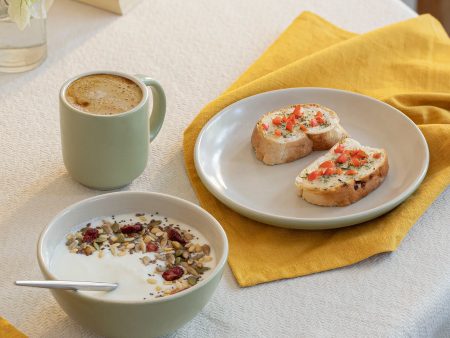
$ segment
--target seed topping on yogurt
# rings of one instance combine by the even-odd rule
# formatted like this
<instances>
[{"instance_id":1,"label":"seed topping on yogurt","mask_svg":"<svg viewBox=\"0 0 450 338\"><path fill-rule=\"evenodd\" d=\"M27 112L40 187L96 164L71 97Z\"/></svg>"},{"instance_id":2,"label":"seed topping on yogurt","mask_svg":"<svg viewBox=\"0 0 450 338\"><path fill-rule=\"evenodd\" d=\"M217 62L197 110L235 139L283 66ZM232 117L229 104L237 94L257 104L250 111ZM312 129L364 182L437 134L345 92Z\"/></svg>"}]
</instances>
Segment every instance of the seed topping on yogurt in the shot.
<instances>
[{"instance_id":1,"label":"seed topping on yogurt","mask_svg":"<svg viewBox=\"0 0 450 338\"><path fill-rule=\"evenodd\" d=\"M212 250L200 233L195 234L194 229L185 225L177 224L174 221L156 214L136 213L100 218L78 226L79 230L68 234L64 244L70 253L87 256L100 260L105 257L119 259L133 255L145 269L146 274L141 277L146 280L147 285L152 286L151 291L147 294L153 297L162 297L182 291L197 284L211 268L213 261Z\"/></svg>"}]
</instances>

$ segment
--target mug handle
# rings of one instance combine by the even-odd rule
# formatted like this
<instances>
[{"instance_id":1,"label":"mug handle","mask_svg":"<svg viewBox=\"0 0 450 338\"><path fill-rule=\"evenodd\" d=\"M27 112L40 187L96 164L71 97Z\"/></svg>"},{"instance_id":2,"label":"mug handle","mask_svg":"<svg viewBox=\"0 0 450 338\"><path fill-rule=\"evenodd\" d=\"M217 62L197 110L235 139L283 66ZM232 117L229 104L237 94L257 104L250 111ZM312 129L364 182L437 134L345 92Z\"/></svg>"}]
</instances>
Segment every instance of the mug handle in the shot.
<instances>
[{"instance_id":1,"label":"mug handle","mask_svg":"<svg viewBox=\"0 0 450 338\"><path fill-rule=\"evenodd\" d=\"M147 86L151 88L153 97L153 107L149 122L150 128L150 133L149 137L151 142L155 139L159 132L162 126L165 117L166 107L166 99L164 91L162 87L159 82L151 78L144 75L137 74L136 77Z\"/></svg>"}]
</instances>

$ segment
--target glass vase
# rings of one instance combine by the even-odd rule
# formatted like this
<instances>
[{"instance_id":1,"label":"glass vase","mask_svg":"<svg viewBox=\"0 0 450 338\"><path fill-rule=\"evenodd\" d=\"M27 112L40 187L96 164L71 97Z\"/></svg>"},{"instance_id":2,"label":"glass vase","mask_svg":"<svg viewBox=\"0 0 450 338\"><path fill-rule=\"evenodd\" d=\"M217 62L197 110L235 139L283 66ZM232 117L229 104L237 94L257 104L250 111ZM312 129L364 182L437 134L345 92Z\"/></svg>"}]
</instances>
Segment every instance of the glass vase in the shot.
<instances>
[{"instance_id":1,"label":"glass vase","mask_svg":"<svg viewBox=\"0 0 450 338\"><path fill-rule=\"evenodd\" d=\"M45 60L47 53L46 22L46 18L30 18L30 24L24 30L20 30L15 22L11 21L7 12L7 6L0 0L0 72L13 73L31 70L39 65Z\"/></svg>"}]
</instances>

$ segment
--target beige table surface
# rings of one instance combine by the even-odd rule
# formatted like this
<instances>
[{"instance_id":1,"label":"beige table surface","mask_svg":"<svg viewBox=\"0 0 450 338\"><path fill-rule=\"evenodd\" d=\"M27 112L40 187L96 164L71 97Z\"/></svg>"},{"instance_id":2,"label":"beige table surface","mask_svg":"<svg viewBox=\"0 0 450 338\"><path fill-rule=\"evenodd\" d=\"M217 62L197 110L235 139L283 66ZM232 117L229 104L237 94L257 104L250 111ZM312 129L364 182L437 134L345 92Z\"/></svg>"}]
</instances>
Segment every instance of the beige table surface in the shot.
<instances>
[{"instance_id":1,"label":"beige table surface","mask_svg":"<svg viewBox=\"0 0 450 338\"><path fill-rule=\"evenodd\" d=\"M342 27L355 32L363 32L416 15L397 0L225 0L144 0L133 12L121 17L69 0L57 0L48 17L49 56L44 64L32 72L14 75L0 75L0 314L32 337L88 337L93 335L65 315L47 291L15 287L12 283L17 279L41 279L35 256L36 242L41 230L58 211L75 202L100 193L80 186L69 177L62 162L60 145L57 96L59 87L65 79L84 71L96 69L109 69L148 74L159 80L166 90L168 101L167 119L161 133L151 147L150 163L144 173L126 189L164 192L197 202L184 170L182 158L182 131L205 104L219 94L267 48L298 14L305 10L313 11ZM196 318L174 334L180 337L214 337L375 336L386 337L409 336L448 336L450 328L450 252L449 207L450 195L448 189L418 222L395 253L376 257L351 267L306 277L277 282L244 289L238 287L228 268L212 300Z\"/></svg>"}]
</instances>

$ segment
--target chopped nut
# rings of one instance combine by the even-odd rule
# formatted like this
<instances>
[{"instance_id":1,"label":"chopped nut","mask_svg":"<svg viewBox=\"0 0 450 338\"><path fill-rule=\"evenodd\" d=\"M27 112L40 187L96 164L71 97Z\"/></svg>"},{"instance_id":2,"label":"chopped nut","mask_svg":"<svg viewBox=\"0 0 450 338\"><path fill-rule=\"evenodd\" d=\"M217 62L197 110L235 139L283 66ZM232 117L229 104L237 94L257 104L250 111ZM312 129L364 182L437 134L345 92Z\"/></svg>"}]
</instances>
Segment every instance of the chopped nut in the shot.
<instances>
[{"instance_id":1,"label":"chopped nut","mask_svg":"<svg viewBox=\"0 0 450 338\"><path fill-rule=\"evenodd\" d=\"M172 254L168 254L166 255L168 263L173 264L175 263L175 256Z\"/></svg>"},{"instance_id":2,"label":"chopped nut","mask_svg":"<svg viewBox=\"0 0 450 338\"><path fill-rule=\"evenodd\" d=\"M206 244L205 243L202 247L202 250L205 255L209 255L210 253L210 246Z\"/></svg>"},{"instance_id":3,"label":"chopped nut","mask_svg":"<svg viewBox=\"0 0 450 338\"><path fill-rule=\"evenodd\" d=\"M143 239L144 243L146 244L152 241L152 237L148 235L145 235Z\"/></svg>"},{"instance_id":4,"label":"chopped nut","mask_svg":"<svg viewBox=\"0 0 450 338\"><path fill-rule=\"evenodd\" d=\"M148 266L149 265L151 261L150 257L146 256L145 256L141 258L140 259L145 266Z\"/></svg>"},{"instance_id":5,"label":"chopped nut","mask_svg":"<svg viewBox=\"0 0 450 338\"><path fill-rule=\"evenodd\" d=\"M102 228L106 234L112 234L113 232L112 227L111 229L111 224L109 223L104 223L102 226Z\"/></svg>"},{"instance_id":6,"label":"chopped nut","mask_svg":"<svg viewBox=\"0 0 450 338\"><path fill-rule=\"evenodd\" d=\"M210 256L206 256L203 258L203 262L208 262L212 261L212 257Z\"/></svg>"},{"instance_id":7,"label":"chopped nut","mask_svg":"<svg viewBox=\"0 0 450 338\"><path fill-rule=\"evenodd\" d=\"M95 251L94 247L93 247L89 245L90 246L86 246L84 249L84 253L88 256L92 254Z\"/></svg>"},{"instance_id":8,"label":"chopped nut","mask_svg":"<svg viewBox=\"0 0 450 338\"><path fill-rule=\"evenodd\" d=\"M116 233L120 231L120 227L118 223L116 222L112 224L111 229L112 229L114 233Z\"/></svg>"},{"instance_id":9,"label":"chopped nut","mask_svg":"<svg viewBox=\"0 0 450 338\"><path fill-rule=\"evenodd\" d=\"M182 248L182 246L179 242L175 241L171 241L172 246L176 249L177 249L177 250Z\"/></svg>"},{"instance_id":10,"label":"chopped nut","mask_svg":"<svg viewBox=\"0 0 450 338\"><path fill-rule=\"evenodd\" d=\"M157 280L153 278L148 278L147 281L147 283L152 284L156 284L157 282Z\"/></svg>"}]
</instances>

